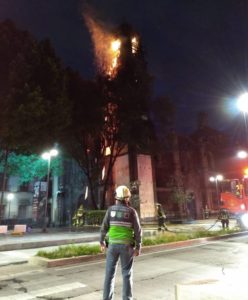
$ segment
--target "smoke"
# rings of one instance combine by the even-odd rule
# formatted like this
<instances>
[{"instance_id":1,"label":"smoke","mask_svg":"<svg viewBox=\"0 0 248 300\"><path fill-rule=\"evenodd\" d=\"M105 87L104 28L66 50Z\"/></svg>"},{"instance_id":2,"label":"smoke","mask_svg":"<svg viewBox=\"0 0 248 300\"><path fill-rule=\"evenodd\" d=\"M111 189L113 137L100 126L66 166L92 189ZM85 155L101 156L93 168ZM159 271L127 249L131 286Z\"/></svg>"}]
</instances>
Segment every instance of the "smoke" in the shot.
<instances>
[{"instance_id":1,"label":"smoke","mask_svg":"<svg viewBox=\"0 0 248 300\"><path fill-rule=\"evenodd\" d=\"M97 68L97 72L104 73L110 75L113 58L113 54L111 51L111 44L114 38L114 36L108 28L108 26L104 24L99 20L98 20L92 9L88 6L84 8L83 17L86 25L89 31L93 45L95 61Z\"/></svg>"}]
</instances>

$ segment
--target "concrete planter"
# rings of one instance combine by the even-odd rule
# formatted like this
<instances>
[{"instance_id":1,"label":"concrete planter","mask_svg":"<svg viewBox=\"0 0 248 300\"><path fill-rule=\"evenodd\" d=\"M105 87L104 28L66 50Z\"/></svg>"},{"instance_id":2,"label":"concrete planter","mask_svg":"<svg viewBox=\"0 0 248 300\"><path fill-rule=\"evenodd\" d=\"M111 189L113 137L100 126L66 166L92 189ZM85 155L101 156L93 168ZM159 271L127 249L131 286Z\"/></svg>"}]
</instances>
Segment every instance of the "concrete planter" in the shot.
<instances>
[{"instance_id":1,"label":"concrete planter","mask_svg":"<svg viewBox=\"0 0 248 300\"><path fill-rule=\"evenodd\" d=\"M49 268L51 267L55 267L68 265L82 263L97 261L105 259L105 254L99 254L97 255L88 255L75 257L56 259L50 259L42 257L36 256L31 257L29 260L29 264L31 264Z\"/></svg>"},{"instance_id":2,"label":"concrete planter","mask_svg":"<svg viewBox=\"0 0 248 300\"><path fill-rule=\"evenodd\" d=\"M248 234L248 230L244 232L234 233L216 237L210 237L194 239L169 243L150 246L145 246L141 249L143 254L162 251L167 250L171 250L178 249L186 247L195 246L205 244L212 241L224 239L230 237L246 235ZM82 263L104 260L106 256L105 254L98 254L96 255L88 255L68 258L54 259L49 259L41 257L36 256L29 258L29 263L37 265L44 267L55 267L68 265Z\"/></svg>"}]
</instances>

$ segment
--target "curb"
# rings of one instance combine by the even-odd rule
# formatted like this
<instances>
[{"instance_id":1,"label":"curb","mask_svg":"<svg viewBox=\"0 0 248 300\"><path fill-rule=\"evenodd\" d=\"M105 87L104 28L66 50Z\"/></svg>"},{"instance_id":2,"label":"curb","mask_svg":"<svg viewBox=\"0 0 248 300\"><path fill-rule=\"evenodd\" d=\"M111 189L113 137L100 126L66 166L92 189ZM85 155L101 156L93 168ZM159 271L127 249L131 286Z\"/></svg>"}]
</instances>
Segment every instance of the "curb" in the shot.
<instances>
[{"instance_id":1,"label":"curb","mask_svg":"<svg viewBox=\"0 0 248 300\"><path fill-rule=\"evenodd\" d=\"M165 244L156 245L152 246L144 246L142 249L142 254L146 254L154 252L162 251L167 250L174 250L186 247L201 245L206 244L212 241L226 239L231 237L235 237L247 235L248 231L243 231L245 232L234 233L216 237L208 237L204 238L194 239L183 241L173 242ZM95 262L96 261L104 260L106 256L105 254L98 254L96 255L88 255L68 258L58 259L49 259L41 257L35 256L31 257L28 262L29 264L36 265L49 268L76 264L79 263Z\"/></svg>"},{"instance_id":2,"label":"curb","mask_svg":"<svg viewBox=\"0 0 248 300\"><path fill-rule=\"evenodd\" d=\"M47 267L47 268L63 266L81 263L85 263L95 261L99 261L105 259L106 255L104 254L98 254L96 255L88 255L75 257L59 259L49 259L41 257L35 256L31 257L28 261L29 264L33 265L37 265L43 267Z\"/></svg>"},{"instance_id":3,"label":"curb","mask_svg":"<svg viewBox=\"0 0 248 300\"><path fill-rule=\"evenodd\" d=\"M49 240L44 241L24 242L13 243L13 244L0 245L0 251L5 251L18 250L36 248L47 247L54 246L58 246L63 245L80 243L95 242L97 238L93 237L89 237L87 238L74 238L70 239L54 240L49 241Z\"/></svg>"}]
</instances>

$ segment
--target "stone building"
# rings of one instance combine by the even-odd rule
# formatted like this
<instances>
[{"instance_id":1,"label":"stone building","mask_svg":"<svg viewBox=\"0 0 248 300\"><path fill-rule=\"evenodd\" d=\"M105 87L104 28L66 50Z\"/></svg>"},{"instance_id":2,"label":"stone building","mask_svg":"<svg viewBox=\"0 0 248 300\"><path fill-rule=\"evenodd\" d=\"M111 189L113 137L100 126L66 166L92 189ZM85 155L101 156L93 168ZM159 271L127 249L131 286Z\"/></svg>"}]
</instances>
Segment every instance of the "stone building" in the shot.
<instances>
[{"instance_id":1,"label":"stone building","mask_svg":"<svg viewBox=\"0 0 248 300\"><path fill-rule=\"evenodd\" d=\"M223 161L229 159L227 151L227 139L225 135L218 131L209 127L205 115L204 118L198 122L198 128L192 135L186 136L181 136L174 132L169 135L168 142L169 145L166 150L162 151L156 155L155 161L156 179L157 201L163 205L168 214L168 218L177 218L182 217L195 219L203 217L203 213L206 208L214 213L218 211L218 196L214 185L210 183L209 178L219 172L225 172Z\"/></svg>"}]
</instances>

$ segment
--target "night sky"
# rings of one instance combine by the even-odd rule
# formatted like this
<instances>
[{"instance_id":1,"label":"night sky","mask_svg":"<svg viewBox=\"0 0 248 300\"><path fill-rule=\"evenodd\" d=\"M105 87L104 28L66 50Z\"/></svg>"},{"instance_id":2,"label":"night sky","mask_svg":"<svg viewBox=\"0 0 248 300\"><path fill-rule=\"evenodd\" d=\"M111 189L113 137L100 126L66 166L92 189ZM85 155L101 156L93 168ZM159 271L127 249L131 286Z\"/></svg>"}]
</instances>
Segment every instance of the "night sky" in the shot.
<instances>
[{"instance_id":1,"label":"night sky","mask_svg":"<svg viewBox=\"0 0 248 300\"><path fill-rule=\"evenodd\" d=\"M87 0L97 19L107 26L116 26L125 21L130 23L141 36L150 73L155 77L154 95L168 95L177 107L177 127L179 131L188 133L196 128L197 113L204 110L209 113L209 123L217 129L225 130L234 124L240 114L235 105L235 97L248 88L248 0ZM82 15L86 1L74 0L0 0L0 21L8 18L13 20L18 28L30 31L37 39L50 38L57 53L65 65L80 71L83 77L89 79L94 77L95 71L94 67L93 50L90 35L84 22Z\"/></svg>"}]
</instances>

